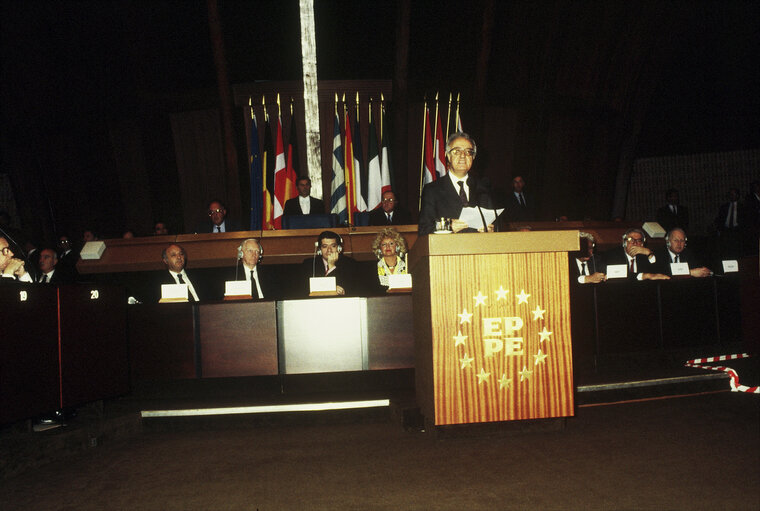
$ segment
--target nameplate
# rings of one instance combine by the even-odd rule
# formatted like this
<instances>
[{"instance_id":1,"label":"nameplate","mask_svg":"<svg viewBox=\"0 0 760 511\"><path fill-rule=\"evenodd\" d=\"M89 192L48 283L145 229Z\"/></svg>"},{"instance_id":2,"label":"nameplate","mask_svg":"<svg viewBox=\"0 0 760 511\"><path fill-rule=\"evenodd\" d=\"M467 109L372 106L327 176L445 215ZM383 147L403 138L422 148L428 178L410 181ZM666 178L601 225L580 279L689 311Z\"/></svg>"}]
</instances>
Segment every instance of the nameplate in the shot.
<instances>
[{"instance_id":1,"label":"nameplate","mask_svg":"<svg viewBox=\"0 0 760 511\"><path fill-rule=\"evenodd\" d=\"M323 296L336 295L337 293L336 277L313 277L308 280L310 280L310 296Z\"/></svg>"},{"instance_id":2,"label":"nameplate","mask_svg":"<svg viewBox=\"0 0 760 511\"><path fill-rule=\"evenodd\" d=\"M724 273L728 273L737 272L739 271L738 262L737 260L723 260L722 263Z\"/></svg>"},{"instance_id":3,"label":"nameplate","mask_svg":"<svg viewBox=\"0 0 760 511\"><path fill-rule=\"evenodd\" d=\"M251 285L249 281L245 280L236 280L232 281L225 281L225 298L229 297L248 298L252 298L251 289Z\"/></svg>"},{"instance_id":4,"label":"nameplate","mask_svg":"<svg viewBox=\"0 0 760 511\"><path fill-rule=\"evenodd\" d=\"M682 262L678 263L670 263L671 275L675 276L682 275L690 275L689 267L687 262Z\"/></svg>"},{"instance_id":5,"label":"nameplate","mask_svg":"<svg viewBox=\"0 0 760 511\"><path fill-rule=\"evenodd\" d=\"M84 260L99 260L103 254L106 248L104 241L92 241L85 243L80 252L80 258Z\"/></svg>"},{"instance_id":6,"label":"nameplate","mask_svg":"<svg viewBox=\"0 0 760 511\"><path fill-rule=\"evenodd\" d=\"M188 284L161 284L161 298L158 303L187 302L188 300Z\"/></svg>"},{"instance_id":7,"label":"nameplate","mask_svg":"<svg viewBox=\"0 0 760 511\"><path fill-rule=\"evenodd\" d=\"M412 288L412 274L388 274L389 291L408 290Z\"/></svg>"},{"instance_id":8,"label":"nameplate","mask_svg":"<svg viewBox=\"0 0 760 511\"><path fill-rule=\"evenodd\" d=\"M627 265L623 264L616 265L608 265L606 274L608 279L613 278L627 278L628 274L628 269Z\"/></svg>"}]
</instances>

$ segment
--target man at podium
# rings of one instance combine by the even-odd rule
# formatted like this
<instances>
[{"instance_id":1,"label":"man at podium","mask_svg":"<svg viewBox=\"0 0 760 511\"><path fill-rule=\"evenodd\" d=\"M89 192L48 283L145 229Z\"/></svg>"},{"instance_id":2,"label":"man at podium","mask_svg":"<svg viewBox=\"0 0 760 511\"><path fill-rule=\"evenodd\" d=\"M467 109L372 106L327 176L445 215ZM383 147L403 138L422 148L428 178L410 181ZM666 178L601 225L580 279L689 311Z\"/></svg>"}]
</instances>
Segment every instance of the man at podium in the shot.
<instances>
[{"instance_id":1,"label":"man at podium","mask_svg":"<svg viewBox=\"0 0 760 511\"><path fill-rule=\"evenodd\" d=\"M463 207L468 206L473 207L477 206L492 209L494 205L488 189L482 181L469 174L477 151L476 143L468 134L461 132L456 132L449 137L446 145L447 175L427 184L423 189L418 231L420 235L429 234L435 231L435 221L442 218L451 219L451 231L456 232L469 230L467 222L459 220ZM494 225L488 225L487 230L492 231Z\"/></svg>"}]
</instances>

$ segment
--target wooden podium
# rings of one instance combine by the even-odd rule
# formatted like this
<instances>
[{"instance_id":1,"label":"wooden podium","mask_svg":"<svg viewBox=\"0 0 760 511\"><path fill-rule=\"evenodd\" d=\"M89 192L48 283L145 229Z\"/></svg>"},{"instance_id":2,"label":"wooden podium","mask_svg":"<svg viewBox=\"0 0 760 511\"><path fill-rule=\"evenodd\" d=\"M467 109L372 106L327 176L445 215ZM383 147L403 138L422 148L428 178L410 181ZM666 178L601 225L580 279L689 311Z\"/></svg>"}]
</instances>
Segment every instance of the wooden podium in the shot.
<instances>
[{"instance_id":1,"label":"wooden podium","mask_svg":"<svg viewBox=\"0 0 760 511\"><path fill-rule=\"evenodd\" d=\"M544 231L534 232L435 234L419 238L411 253L410 262L414 279L415 357L417 401L427 420L434 426L570 416L574 414L568 262L568 251L579 250L578 231Z\"/></svg>"}]
</instances>

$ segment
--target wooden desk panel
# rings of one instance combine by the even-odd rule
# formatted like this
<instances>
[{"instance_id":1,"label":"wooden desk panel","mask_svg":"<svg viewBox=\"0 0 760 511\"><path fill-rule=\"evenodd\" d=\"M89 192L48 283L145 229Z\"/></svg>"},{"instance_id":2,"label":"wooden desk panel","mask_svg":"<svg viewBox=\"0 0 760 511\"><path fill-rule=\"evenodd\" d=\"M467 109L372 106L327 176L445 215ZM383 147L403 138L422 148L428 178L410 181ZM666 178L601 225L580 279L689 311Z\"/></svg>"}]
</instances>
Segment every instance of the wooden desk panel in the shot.
<instances>
[{"instance_id":1,"label":"wooden desk panel","mask_svg":"<svg viewBox=\"0 0 760 511\"><path fill-rule=\"evenodd\" d=\"M130 369L131 381L150 380L155 379L162 380L196 378L195 350L194 306L188 303L146 304L128 306Z\"/></svg>"},{"instance_id":2,"label":"wooden desk panel","mask_svg":"<svg viewBox=\"0 0 760 511\"><path fill-rule=\"evenodd\" d=\"M59 287L61 351L61 385L62 407L68 407L129 393L129 380L126 317L126 298L122 287L102 285L70 285Z\"/></svg>"},{"instance_id":3,"label":"wooden desk panel","mask_svg":"<svg viewBox=\"0 0 760 511\"><path fill-rule=\"evenodd\" d=\"M265 302L242 301L229 303L203 304L199 305L200 324L201 377L225 377L271 375L278 375L277 347L276 302L271 301Z\"/></svg>"},{"instance_id":4,"label":"wooden desk panel","mask_svg":"<svg viewBox=\"0 0 760 511\"><path fill-rule=\"evenodd\" d=\"M411 294L402 294L394 296L374 297L367 298L369 370L414 368L415 357L414 346L414 338L412 326L414 319L412 299Z\"/></svg>"},{"instance_id":5,"label":"wooden desk panel","mask_svg":"<svg viewBox=\"0 0 760 511\"><path fill-rule=\"evenodd\" d=\"M631 282L621 279L620 282L607 281L604 285L596 286L599 345L599 355L618 353L653 350L662 347L657 283L653 281Z\"/></svg>"},{"instance_id":6,"label":"wooden desk panel","mask_svg":"<svg viewBox=\"0 0 760 511\"><path fill-rule=\"evenodd\" d=\"M57 322L57 302L56 289L51 286L11 284L2 284L0 288L0 389L0 425L60 409ZM26 293L23 301L20 293Z\"/></svg>"}]
</instances>

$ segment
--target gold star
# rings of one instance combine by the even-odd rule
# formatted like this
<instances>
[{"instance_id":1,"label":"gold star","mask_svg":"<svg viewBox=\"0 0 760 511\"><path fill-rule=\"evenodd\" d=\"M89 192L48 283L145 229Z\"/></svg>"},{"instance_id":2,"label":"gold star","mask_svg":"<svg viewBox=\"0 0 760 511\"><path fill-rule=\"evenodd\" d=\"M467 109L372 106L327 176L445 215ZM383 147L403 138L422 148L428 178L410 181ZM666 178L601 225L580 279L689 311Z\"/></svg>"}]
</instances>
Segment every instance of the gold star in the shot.
<instances>
[{"instance_id":1,"label":"gold star","mask_svg":"<svg viewBox=\"0 0 760 511\"><path fill-rule=\"evenodd\" d=\"M539 348L538 352L534 357L534 365L538 365L540 363L545 364L545 359L546 359L548 355L547 354L543 354L540 348Z\"/></svg>"},{"instance_id":2,"label":"gold star","mask_svg":"<svg viewBox=\"0 0 760 511\"><path fill-rule=\"evenodd\" d=\"M480 373L476 375L478 379L478 384L480 384L484 382L484 381L487 383L491 373L485 372L484 368L481 368L481 369Z\"/></svg>"},{"instance_id":3,"label":"gold star","mask_svg":"<svg viewBox=\"0 0 760 511\"><path fill-rule=\"evenodd\" d=\"M540 338L540 342L542 342L545 340L550 340L549 338L552 334L552 332L548 331L547 330L545 325L543 329L540 333L539 331Z\"/></svg>"},{"instance_id":4,"label":"gold star","mask_svg":"<svg viewBox=\"0 0 760 511\"><path fill-rule=\"evenodd\" d=\"M464 369L470 366L474 360L474 358L470 357L465 353L464 358L460 359L461 365L461 369Z\"/></svg>"},{"instance_id":5,"label":"gold star","mask_svg":"<svg viewBox=\"0 0 760 511\"><path fill-rule=\"evenodd\" d=\"M528 297L530 297L530 294L525 293L525 291L521 289L521 293L515 296L518 298L518 305L522 303L526 303L526 305L528 301Z\"/></svg>"},{"instance_id":6,"label":"gold star","mask_svg":"<svg viewBox=\"0 0 760 511\"><path fill-rule=\"evenodd\" d=\"M510 388L510 387L512 380L511 378L507 378L505 374L504 373L499 381L500 386L500 390L506 388Z\"/></svg>"},{"instance_id":7,"label":"gold star","mask_svg":"<svg viewBox=\"0 0 760 511\"><path fill-rule=\"evenodd\" d=\"M462 313L458 314L458 315L460 319L460 324L467 323L471 323L471 318L473 314L472 313L468 313L466 308L464 308Z\"/></svg>"},{"instance_id":8,"label":"gold star","mask_svg":"<svg viewBox=\"0 0 760 511\"><path fill-rule=\"evenodd\" d=\"M500 284L500 288L497 290L495 292L497 296L497 301L502 300L502 299L506 300L509 290L505 290Z\"/></svg>"},{"instance_id":9,"label":"gold star","mask_svg":"<svg viewBox=\"0 0 760 511\"><path fill-rule=\"evenodd\" d=\"M478 295L472 298L476 301L475 306L476 307L479 305L485 305L486 299L487 301L487 296L485 296L479 291Z\"/></svg>"},{"instance_id":10,"label":"gold star","mask_svg":"<svg viewBox=\"0 0 760 511\"><path fill-rule=\"evenodd\" d=\"M452 337L455 341L455 347L461 345L465 345L465 341L467 337L468 336L462 335L461 330L459 330L457 335Z\"/></svg>"},{"instance_id":11,"label":"gold star","mask_svg":"<svg viewBox=\"0 0 760 511\"><path fill-rule=\"evenodd\" d=\"M532 312L534 316L533 320L544 319L543 315L546 311L539 308L541 307L537 306L535 310L533 311Z\"/></svg>"},{"instance_id":12,"label":"gold star","mask_svg":"<svg viewBox=\"0 0 760 511\"><path fill-rule=\"evenodd\" d=\"M533 371L529 371L525 365L522 370L519 372L520 376L520 380L521 382L529 379L532 375Z\"/></svg>"}]
</instances>

